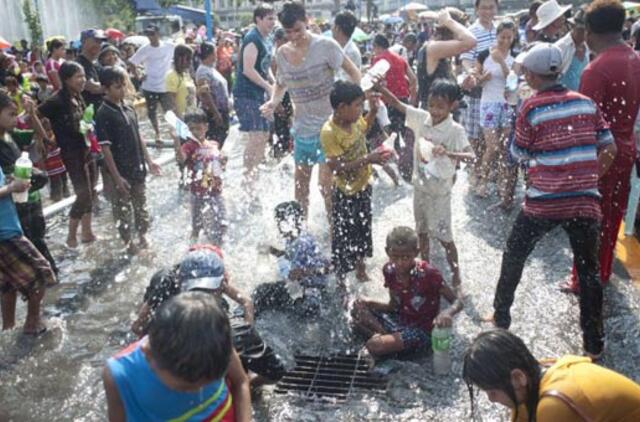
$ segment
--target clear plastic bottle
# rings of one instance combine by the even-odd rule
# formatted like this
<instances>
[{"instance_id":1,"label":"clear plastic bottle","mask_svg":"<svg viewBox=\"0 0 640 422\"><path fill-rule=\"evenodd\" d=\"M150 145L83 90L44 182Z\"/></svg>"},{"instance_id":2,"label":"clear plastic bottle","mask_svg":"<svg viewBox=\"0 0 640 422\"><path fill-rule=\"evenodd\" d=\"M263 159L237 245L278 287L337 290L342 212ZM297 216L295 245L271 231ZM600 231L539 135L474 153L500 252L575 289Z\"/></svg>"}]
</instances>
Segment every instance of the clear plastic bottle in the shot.
<instances>
[{"instance_id":1,"label":"clear plastic bottle","mask_svg":"<svg viewBox=\"0 0 640 422\"><path fill-rule=\"evenodd\" d=\"M440 375L444 375L448 374L451 368L451 359L449 349L450 349L451 333L451 328L442 328L434 327L431 334L432 347L433 351L433 369L435 374Z\"/></svg>"},{"instance_id":2,"label":"clear plastic bottle","mask_svg":"<svg viewBox=\"0 0 640 422\"><path fill-rule=\"evenodd\" d=\"M376 79L380 78L385 76L390 67L389 62L384 59L380 60L367 71L361 80L361 87L363 91L366 91L372 89L375 83Z\"/></svg>"},{"instance_id":3,"label":"clear plastic bottle","mask_svg":"<svg viewBox=\"0 0 640 422\"><path fill-rule=\"evenodd\" d=\"M21 181L25 182L25 183L30 181L32 172L32 168L33 166L29 156L28 152L22 152L21 156L18 159L15 164L14 171L14 178ZM27 202L29 193L27 189L26 191L22 192L14 192L12 194L14 202L19 203L23 203Z\"/></svg>"}]
</instances>

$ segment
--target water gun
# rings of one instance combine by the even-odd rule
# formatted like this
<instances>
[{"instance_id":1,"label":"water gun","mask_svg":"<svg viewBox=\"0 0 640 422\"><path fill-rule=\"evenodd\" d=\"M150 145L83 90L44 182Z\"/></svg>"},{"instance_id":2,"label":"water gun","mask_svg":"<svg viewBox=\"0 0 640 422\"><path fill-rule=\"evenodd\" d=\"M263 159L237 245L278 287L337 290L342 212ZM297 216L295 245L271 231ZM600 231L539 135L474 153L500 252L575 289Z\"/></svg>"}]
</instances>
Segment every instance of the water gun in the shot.
<instances>
[{"instance_id":1,"label":"water gun","mask_svg":"<svg viewBox=\"0 0 640 422\"><path fill-rule=\"evenodd\" d=\"M92 154L101 154L101 149L98 143L97 137L95 134L94 120L94 116L95 112L93 104L91 104L85 108L82 118L80 122L80 133L84 136L86 145L89 149Z\"/></svg>"}]
</instances>

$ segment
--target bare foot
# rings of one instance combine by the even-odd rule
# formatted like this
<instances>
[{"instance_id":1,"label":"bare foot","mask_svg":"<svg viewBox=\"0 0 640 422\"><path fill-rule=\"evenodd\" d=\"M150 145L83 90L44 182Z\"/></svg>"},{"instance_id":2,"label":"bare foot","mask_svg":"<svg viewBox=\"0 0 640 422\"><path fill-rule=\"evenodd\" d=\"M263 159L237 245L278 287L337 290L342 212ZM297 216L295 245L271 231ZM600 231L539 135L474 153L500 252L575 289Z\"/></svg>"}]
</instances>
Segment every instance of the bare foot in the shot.
<instances>
[{"instance_id":1,"label":"bare foot","mask_svg":"<svg viewBox=\"0 0 640 422\"><path fill-rule=\"evenodd\" d=\"M68 237L66 241L66 245L70 248L74 249L77 248L78 244L77 238L72 238Z\"/></svg>"},{"instance_id":2,"label":"bare foot","mask_svg":"<svg viewBox=\"0 0 640 422\"><path fill-rule=\"evenodd\" d=\"M97 237L92 233L88 234L90 235L84 235L83 233L81 240L82 243L85 244L91 243L97 240Z\"/></svg>"},{"instance_id":3,"label":"bare foot","mask_svg":"<svg viewBox=\"0 0 640 422\"><path fill-rule=\"evenodd\" d=\"M487 323L491 323L492 325L496 326L495 321L494 313L492 312L480 318L481 322Z\"/></svg>"},{"instance_id":4,"label":"bare foot","mask_svg":"<svg viewBox=\"0 0 640 422\"><path fill-rule=\"evenodd\" d=\"M149 246L149 244L145 236L139 236L139 248L142 249L147 249Z\"/></svg>"},{"instance_id":5,"label":"bare foot","mask_svg":"<svg viewBox=\"0 0 640 422\"><path fill-rule=\"evenodd\" d=\"M34 326L28 326L25 324L23 331L24 334L36 337L43 334L47 331L47 326L43 323L41 322Z\"/></svg>"},{"instance_id":6,"label":"bare foot","mask_svg":"<svg viewBox=\"0 0 640 422\"><path fill-rule=\"evenodd\" d=\"M578 295L579 293L579 287L573 285L571 276L569 276L569 277L559 284L559 288L562 293Z\"/></svg>"},{"instance_id":7,"label":"bare foot","mask_svg":"<svg viewBox=\"0 0 640 422\"><path fill-rule=\"evenodd\" d=\"M139 248L132 242L130 242L127 247L126 249L128 254L132 256L138 254L139 250Z\"/></svg>"}]
</instances>

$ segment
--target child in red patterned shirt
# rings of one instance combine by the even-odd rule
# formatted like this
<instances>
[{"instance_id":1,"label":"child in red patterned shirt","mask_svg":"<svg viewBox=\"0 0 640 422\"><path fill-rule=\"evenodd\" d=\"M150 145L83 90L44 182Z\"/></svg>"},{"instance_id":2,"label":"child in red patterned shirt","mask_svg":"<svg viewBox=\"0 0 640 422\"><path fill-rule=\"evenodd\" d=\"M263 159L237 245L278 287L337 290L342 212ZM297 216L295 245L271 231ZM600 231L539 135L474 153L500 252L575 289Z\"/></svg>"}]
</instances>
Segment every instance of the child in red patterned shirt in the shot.
<instances>
[{"instance_id":1,"label":"child in red patterned shirt","mask_svg":"<svg viewBox=\"0 0 640 422\"><path fill-rule=\"evenodd\" d=\"M452 325L452 317L463 308L462 301L452 289L446 285L439 271L428 262L417 259L419 253L417 236L414 230L408 227L395 227L386 238L386 251L390 261L383 268L385 286L389 289L390 299L388 303L366 300L356 300L352 314L356 327L371 337L366 343L366 348L375 358L394 353L419 350L430 344L430 334L433 326L448 327ZM445 310L440 310L440 296L448 300L452 305Z\"/></svg>"}]
</instances>

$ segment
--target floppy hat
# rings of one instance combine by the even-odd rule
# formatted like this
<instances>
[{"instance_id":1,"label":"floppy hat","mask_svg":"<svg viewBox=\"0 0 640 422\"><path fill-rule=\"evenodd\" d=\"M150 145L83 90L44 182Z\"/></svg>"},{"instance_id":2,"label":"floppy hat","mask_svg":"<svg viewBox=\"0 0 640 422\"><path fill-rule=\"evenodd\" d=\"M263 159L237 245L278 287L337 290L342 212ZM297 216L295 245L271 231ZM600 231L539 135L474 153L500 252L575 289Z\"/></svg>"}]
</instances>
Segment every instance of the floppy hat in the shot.
<instances>
[{"instance_id":1,"label":"floppy hat","mask_svg":"<svg viewBox=\"0 0 640 422\"><path fill-rule=\"evenodd\" d=\"M537 9L536 14L538 18L538 23L531 28L535 31L541 30L545 28L551 24L565 13L572 7L571 5L565 6L560 6L556 0L549 0L544 3Z\"/></svg>"},{"instance_id":2,"label":"floppy hat","mask_svg":"<svg viewBox=\"0 0 640 422\"><path fill-rule=\"evenodd\" d=\"M224 278L224 263L218 254L213 251L205 249L190 251L181 261L178 272L178 277L181 291L189 291L195 289L214 290L219 289Z\"/></svg>"},{"instance_id":3,"label":"floppy hat","mask_svg":"<svg viewBox=\"0 0 640 422\"><path fill-rule=\"evenodd\" d=\"M562 53L560 48L550 43L538 43L525 53L523 53L522 62L522 66L533 73L540 75L547 76L557 75L561 72L562 64Z\"/></svg>"}]
</instances>

